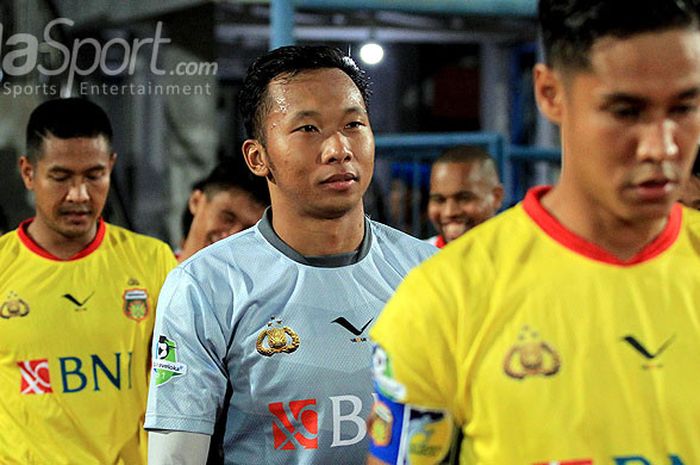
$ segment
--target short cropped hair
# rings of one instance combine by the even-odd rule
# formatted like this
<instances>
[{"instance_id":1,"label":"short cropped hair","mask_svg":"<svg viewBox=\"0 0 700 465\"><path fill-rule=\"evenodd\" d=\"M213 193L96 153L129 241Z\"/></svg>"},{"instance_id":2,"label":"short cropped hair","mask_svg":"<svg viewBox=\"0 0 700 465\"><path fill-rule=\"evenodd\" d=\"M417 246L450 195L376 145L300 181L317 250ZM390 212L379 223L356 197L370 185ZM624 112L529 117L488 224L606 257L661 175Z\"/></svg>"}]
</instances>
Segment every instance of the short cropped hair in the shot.
<instances>
[{"instance_id":1,"label":"short cropped hair","mask_svg":"<svg viewBox=\"0 0 700 465\"><path fill-rule=\"evenodd\" d=\"M494 162L493 157L484 149L478 146L468 145L458 145L447 149L444 151L435 159L434 164L439 163L465 163L489 161Z\"/></svg>"},{"instance_id":2,"label":"short cropped hair","mask_svg":"<svg viewBox=\"0 0 700 465\"><path fill-rule=\"evenodd\" d=\"M232 189L238 189L243 191L250 195L256 202L264 206L270 206L270 197L267 183L264 178L256 176L247 168L243 162L233 158L223 158L206 177L196 182L192 187L192 191L198 190L203 192L209 201L210 199L218 193ZM187 206L183 212L181 219L181 225L183 236L187 236L190 229L193 217Z\"/></svg>"},{"instance_id":3,"label":"short cropped hair","mask_svg":"<svg viewBox=\"0 0 700 465\"><path fill-rule=\"evenodd\" d=\"M370 82L365 72L359 68L353 59L334 47L326 46L287 46L278 48L259 57L251 64L239 95L239 106L248 138L255 138L264 144L264 134L263 130L264 120L270 110L270 105L268 99L268 86L271 81L280 76L291 78L303 71L327 68L337 68L347 74L357 87L363 98L366 110L369 110Z\"/></svg>"},{"instance_id":4,"label":"short cropped hair","mask_svg":"<svg viewBox=\"0 0 700 465\"><path fill-rule=\"evenodd\" d=\"M700 28L700 15L698 0L539 0L539 20L546 64L552 67L575 70L585 70L590 68L590 49L598 39L608 36L622 39L641 33L660 31L676 28Z\"/></svg>"},{"instance_id":5,"label":"short cropped hair","mask_svg":"<svg viewBox=\"0 0 700 465\"><path fill-rule=\"evenodd\" d=\"M110 121L103 109L94 103L82 98L67 98L50 100L41 104L31 113L26 130L26 155L32 163L41 158L43 140L50 136L62 139L79 138L91 138L103 136L111 148L113 133Z\"/></svg>"}]
</instances>

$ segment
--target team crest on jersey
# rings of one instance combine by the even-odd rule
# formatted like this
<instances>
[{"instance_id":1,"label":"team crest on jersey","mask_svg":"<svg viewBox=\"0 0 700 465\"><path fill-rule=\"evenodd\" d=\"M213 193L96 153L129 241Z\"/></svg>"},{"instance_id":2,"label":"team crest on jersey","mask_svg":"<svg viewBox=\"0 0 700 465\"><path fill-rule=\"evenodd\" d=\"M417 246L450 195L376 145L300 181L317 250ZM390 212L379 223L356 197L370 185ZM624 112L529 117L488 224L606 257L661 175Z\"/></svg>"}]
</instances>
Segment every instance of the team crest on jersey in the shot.
<instances>
[{"instance_id":1,"label":"team crest on jersey","mask_svg":"<svg viewBox=\"0 0 700 465\"><path fill-rule=\"evenodd\" d=\"M129 318L139 322L146 318L149 313L148 294L146 289L128 289L124 291L123 298L123 307L125 315Z\"/></svg>"},{"instance_id":2,"label":"team crest on jersey","mask_svg":"<svg viewBox=\"0 0 700 465\"><path fill-rule=\"evenodd\" d=\"M256 349L260 354L268 357L278 353L292 353L300 346L300 339L298 335L294 330L287 326L282 326L282 320L277 319L273 316L267 324L266 328L259 333L256 344Z\"/></svg>"},{"instance_id":3,"label":"team crest on jersey","mask_svg":"<svg viewBox=\"0 0 700 465\"><path fill-rule=\"evenodd\" d=\"M0 318L7 319L18 317L25 317L30 311L29 305L14 292L10 292L7 298L7 300L0 305Z\"/></svg>"},{"instance_id":4,"label":"team crest on jersey","mask_svg":"<svg viewBox=\"0 0 700 465\"><path fill-rule=\"evenodd\" d=\"M177 376L184 375L188 369L185 364L178 362L177 351L177 345L175 341L171 340L166 336L160 335L158 341L156 358L153 362L153 367L155 379L155 386L161 386Z\"/></svg>"},{"instance_id":5,"label":"team crest on jersey","mask_svg":"<svg viewBox=\"0 0 700 465\"><path fill-rule=\"evenodd\" d=\"M560 357L556 350L548 343L542 340L536 331L524 325L518 337L518 342L510 348L504 360L504 372L510 377L516 379L521 380L529 376L552 376L559 372L561 365Z\"/></svg>"}]
</instances>

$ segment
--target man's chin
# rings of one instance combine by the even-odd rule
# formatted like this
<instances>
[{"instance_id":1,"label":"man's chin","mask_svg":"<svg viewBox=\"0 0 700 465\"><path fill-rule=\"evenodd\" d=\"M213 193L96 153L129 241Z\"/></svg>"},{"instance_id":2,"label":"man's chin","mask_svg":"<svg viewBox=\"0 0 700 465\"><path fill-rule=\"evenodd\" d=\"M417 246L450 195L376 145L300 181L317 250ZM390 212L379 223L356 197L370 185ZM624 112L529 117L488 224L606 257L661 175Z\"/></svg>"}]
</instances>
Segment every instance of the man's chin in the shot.
<instances>
[{"instance_id":1,"label":"man's chin","mask_svg":"<svg viewBox=\"0 0 700 465\"><path fill-rule=\"evenodd\" d=\"M450 242L456 239L468 231L469 228L468 229L466 226L458 228L454 227L450 227L443 229L442 235L446 242Z\"/></svg>"}]
</instances>

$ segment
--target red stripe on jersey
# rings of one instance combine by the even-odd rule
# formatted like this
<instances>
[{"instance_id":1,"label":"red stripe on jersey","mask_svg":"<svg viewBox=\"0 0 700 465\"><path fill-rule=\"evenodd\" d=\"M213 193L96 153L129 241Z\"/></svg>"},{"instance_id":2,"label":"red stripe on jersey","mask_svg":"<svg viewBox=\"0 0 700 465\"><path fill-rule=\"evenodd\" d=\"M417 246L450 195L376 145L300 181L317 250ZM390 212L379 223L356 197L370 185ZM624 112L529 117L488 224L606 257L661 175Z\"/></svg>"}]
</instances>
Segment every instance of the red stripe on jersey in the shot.
<instances>
[{"instance_id":1,"label":"red stripe on jersey","mask_svg":"<svg viewBox=\"0 0 700 465\"><path fill-rule=\"evenodd\" d=\"M541 198L551 190L551 186L538 186L528 190L523 203L523 208L536 224L548 235L565 247L579 254L598 261L619 266L628 266L635 265L654 258L669 248L677 239L681 230L682 210L680 204L674 204L669 215L667 224L661 234L636 255L628 261L623 261L604 249L582 238L569 230L547 211L541 204Z\"/></svg>"},{"instance_id":2,"label":"red stripe on jersey","mask_svg":"<svg viewBox=\"0 0 700 465\"><path fill-rule=\"evenodd\" d=\"M103 219L99 217L97 231L95 237L85 248L74 255L65 260L55 256L43 248L38 244L27 234L26 229L34 219L33 217L22 222L17 229L20 240L29 250L44 258L57 261L70 261L79 259L88 256L100 246L104 238L106 231L106 225Z\"/></svg>"}]
</instances>

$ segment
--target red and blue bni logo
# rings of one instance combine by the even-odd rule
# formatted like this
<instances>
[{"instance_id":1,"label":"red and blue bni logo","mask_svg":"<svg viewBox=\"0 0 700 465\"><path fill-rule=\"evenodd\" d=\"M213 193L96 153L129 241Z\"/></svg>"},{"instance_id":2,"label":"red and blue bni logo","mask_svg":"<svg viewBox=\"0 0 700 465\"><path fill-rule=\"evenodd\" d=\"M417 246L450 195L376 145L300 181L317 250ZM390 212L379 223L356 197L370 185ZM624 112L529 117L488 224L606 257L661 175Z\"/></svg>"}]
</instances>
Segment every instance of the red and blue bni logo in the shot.
<instances>
[{"instance_id":1,"label":"red and blue bni logo","mask_svg":"<svg viewBox=\"0 0 700 465\"><path fill-rule=\"evenodd\" d=\"M294 450L298 448L309 449L318 449L318 414L316 410L316 399L306 399L304 400L294 400L289 402L287 407L283 402L273 402L268 405L268 409L275 417L273 421L272 428L274 443L274 449L279 450Z\"/></svg>"}]
</instances>

